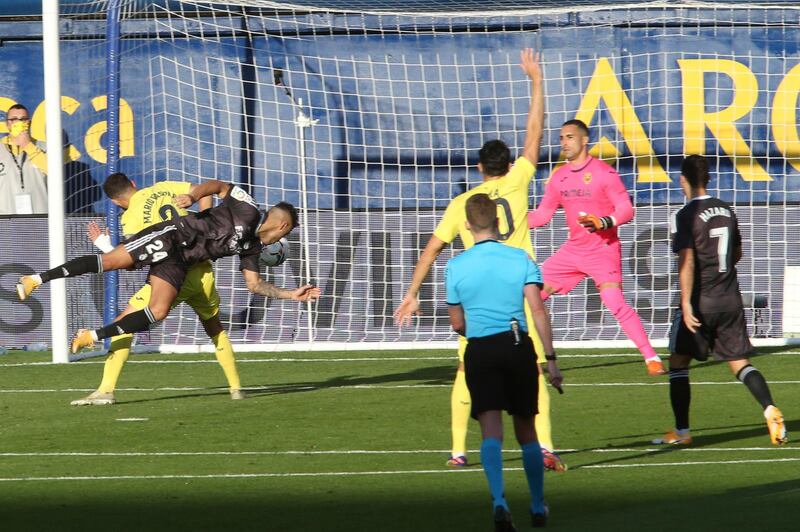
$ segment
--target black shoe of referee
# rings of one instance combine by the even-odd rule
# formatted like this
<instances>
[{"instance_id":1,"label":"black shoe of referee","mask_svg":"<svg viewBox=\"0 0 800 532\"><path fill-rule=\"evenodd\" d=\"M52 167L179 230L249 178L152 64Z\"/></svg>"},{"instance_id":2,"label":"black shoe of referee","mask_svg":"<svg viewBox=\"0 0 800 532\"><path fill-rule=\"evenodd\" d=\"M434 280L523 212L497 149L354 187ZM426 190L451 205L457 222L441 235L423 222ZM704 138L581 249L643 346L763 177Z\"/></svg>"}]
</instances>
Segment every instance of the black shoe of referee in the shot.
<instances>
[{"instance_id":1,"label":"black shoe of referee","mask_svg":"<svg viewBox=\"0 0 800 532\"><path fill-rule=\"evenodd\" d=\"M545 503L544 508L544 513L535 513L531 510L531 519L533 528L542 528L546 527L547 519L549 515L549 508Z\"/></svg>"},{"instance_id":2,"label":"black shoe of referee","mask_svg":"<svg viewBox=\"0 0 800 532\"><path fill-rule=\"evenodd\" d=\"M494 516L495 532L517 532L512 520L511 513L502 506L496 506Z\"/></svg>"}]
</instances>

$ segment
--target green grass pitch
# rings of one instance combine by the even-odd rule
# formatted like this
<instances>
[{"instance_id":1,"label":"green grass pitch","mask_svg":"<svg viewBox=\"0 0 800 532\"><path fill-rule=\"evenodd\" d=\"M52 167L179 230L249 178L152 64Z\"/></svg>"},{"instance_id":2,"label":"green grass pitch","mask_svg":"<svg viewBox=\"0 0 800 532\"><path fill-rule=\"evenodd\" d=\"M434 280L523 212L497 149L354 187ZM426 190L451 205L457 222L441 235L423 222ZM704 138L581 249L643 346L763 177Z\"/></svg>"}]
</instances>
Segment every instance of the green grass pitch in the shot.
<instances>
[{"instance_id":1,"label":"green grass pitch","mask_svg":"<svg viewBox=\"0 0 800 532\"><path fill-rule=\"evenodd\" d=\"M134 355L124 370L117 393L118 404L104 407L71 407L68 402L93 390L101 379L102 359L63 365L48 365L49 355L13 352L0 358L0 522L3 530L151 530L382 531L492 531L490 500L476 450L480 443L478 424L471 422L469 440L471 467L453 472L444 466L450 444L449 395L455 368L454 351L411 351L239 354L239 371L250 398L236 402L229 400L222 372L211 355ZM695 364L692 371L692 423L695 445L688 449L659 449L648 442L672 425L666 378L647 378L639 355L626 350L559 350L566 394L551 393L554 439L571 469L545 475L546 498L551 508L550 529L566 531L800 530L800 446L792 441L800 435L800 351L763 349L754 362L770 382L772 393L785 414L791 443L778 449L771 445L759 406L725 366L715 363ZM529 529L527 489L516 442L508 429L505 442L506 492L519 530Z\"/></svg>"}]
</instances>

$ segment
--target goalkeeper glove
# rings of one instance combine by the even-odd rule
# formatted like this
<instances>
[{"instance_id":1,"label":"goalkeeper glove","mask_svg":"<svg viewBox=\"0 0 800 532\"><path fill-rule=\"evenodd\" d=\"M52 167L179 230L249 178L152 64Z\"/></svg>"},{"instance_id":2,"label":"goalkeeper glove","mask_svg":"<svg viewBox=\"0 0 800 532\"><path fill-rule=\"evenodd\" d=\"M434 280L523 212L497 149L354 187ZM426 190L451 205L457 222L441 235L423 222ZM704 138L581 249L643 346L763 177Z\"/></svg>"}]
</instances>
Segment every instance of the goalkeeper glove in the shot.
<instances>
[{"instance_id":1,"label":"goalkeeper glove","mask_svg":"<svg viewBox=\"0 0 800 532\"><path fill-rule=\"evenodd\" d=\"M578 219L578 223L585 227L590 232L596 232L596 231L609 229L614 226L614 219L610 216L597 217L596 215L581 213Z\"/></svg>"}]
</instances>

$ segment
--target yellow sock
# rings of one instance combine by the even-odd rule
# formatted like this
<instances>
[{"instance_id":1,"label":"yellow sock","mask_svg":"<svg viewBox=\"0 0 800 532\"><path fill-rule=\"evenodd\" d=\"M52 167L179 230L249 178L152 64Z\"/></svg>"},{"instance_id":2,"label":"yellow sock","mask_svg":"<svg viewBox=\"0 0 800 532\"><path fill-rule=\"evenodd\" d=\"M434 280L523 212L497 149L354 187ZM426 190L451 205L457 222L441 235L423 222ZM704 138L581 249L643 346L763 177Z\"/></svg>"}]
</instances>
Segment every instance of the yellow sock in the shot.
<instances>
[{"instance_id":1,"label":"yellow sock","mask_svg":"<svg viewBox=\"0 0 800 532\"><path fill-rule=\"evenodd\" d=\"M552 438L550 410L550 400L547 382L543 374L539 374L538 383L539 388L538 397L538 413L535 418L535 427L538 440L541 446L550 450L554 450Z\"/></svg>"},{"instance_id":2,"label":"yellow sock","mask_svg":"<svg viewBox=\"0 0 800 532\"><path fill-rule=\"evenodd\" d=\"M215 352L217 360L224 371L230 389L241 389L240 380L236 366L232 345L225 331L223 331L211 338L216 348Z\"/></svg>"},{"instance_id":3,"label":"yellow sock","mask_svg":"<svg viewBox=\"0 0 800 532\"><path fill-rule=\"evenodd\" d=\"M102 382L97 390L102 393L113 393L115 389L120 374L125 363L129 356L133 337L132 333L116 336L111 339L108 355L105 362Z\"/></svg>"},{"instance_id":4,"label":"yellow sock","mask_svg":"<svg viewBox=\"0 0 800 532\"><path fill-rule=\"evenodd\" d=\"M457 371L451 395L451 419L452 441L452 455L466 455L466 442L468 423L471 411L471 399L467 385L464 371Z\"/></svg>"}]
</instances>

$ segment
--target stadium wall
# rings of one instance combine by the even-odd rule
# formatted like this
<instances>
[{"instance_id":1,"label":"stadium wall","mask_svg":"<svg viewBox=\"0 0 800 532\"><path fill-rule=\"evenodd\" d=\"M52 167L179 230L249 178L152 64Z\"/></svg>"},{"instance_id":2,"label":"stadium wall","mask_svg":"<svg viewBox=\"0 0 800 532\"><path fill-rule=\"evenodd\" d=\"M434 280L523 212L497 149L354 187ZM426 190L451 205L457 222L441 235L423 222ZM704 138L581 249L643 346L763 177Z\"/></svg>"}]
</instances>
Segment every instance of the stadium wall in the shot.
<instances>
[{"instance_id":1,"label":"stadium wall","mask_svg":"<svg viewBox=\"0 0 800 532\"><path fill-rule=\"evenodd\" d=\"M288 35L285 29L251 43L256 76L282 69L293 92L308 95L311 115L319 121L308 149L315 224L330 210L353 212L349 227L369 226L369 216L418 216L422 208L432 224L452 197L480 181L477 173L453 165L473 162L484 135L463 132L499 130L511 146L521 146L524 103L477 93L468 97L439 90L448 84L402 82L436 80L436 76L473 77L496 80L499 87L517 72L474 68L471 63L487 65L492 54L535 44L551 56L570 58L559 72L547 72L548 127L534 194L541 195L547 173L558 162L558 124L579 114L591 117L593 140L617 152L620 171L639 208L636 219L654 221L649 229L663 245L669 214L657 206L683 203L676 179L683 152L704 151L713 157L719 194L737 205L751 247L746 251L776 261L754 278L745 263L740 270L745 291L770 294L772 314L764 335L780 336L781 286L784 265L797 263L794 213L788 219L784 206L799 201L800 145L797 116L800 70L797 61L800 32L796 11L775 9L768 15L785 24L693 29L693 39L669 39L681 26L654 28L630 27L627 12L598 32L589 14L579 35L531 31L472 33L451 20L447 33L422 32L413 40L388 33L314 35L314 40ZM144 186L158 179L198 180L213 177L256 186L266 204L282 200L300 203L293 111L279 88L252 93L249 83L222 93L210 89L240 75L232 66L249 61L233 36L221 55L211 58L191 41L143 46L158 31L146 21L135 21L137 37L123 41L121 168ZM74 215L91 215L103 210L100 184L105 176L104 119L104 65L85 42L93 40L102 48L103 22L65 23L63 82L64 134L67 147L67 209ZM34 110L33 136L45 137L40 25L28 20L0 20L0 111L19 101ZM362 300L366 317L362 323L336 324L339 315L352 320L362 309L321 309L320 339L349 341L372 340L372 326L385 326L408 278L393 279L384 255L367 253L366 263L384 260L385 277L378 279L380 267L345 279L328 275L329 290L354 293L347 304ZM669 250L660 250L665 271L653 272L633 228L623 230L626 276L638 284L635 304L654 337L664 337L662 314L670 309L675 279L669 273ZM2 282L5 295L18 275L38 266L47 246L34 238L4 253ZM257 144L250 146L250 164L242 168L246 139L234 136L226 142L238 150L216 151L218 133L246 130L244 122L235 122L249 97L259 102L251 124ZM36 218L0 219L0 239L13 244L20 234L42 235ZM4 332L39 315L33 307L24 316L2 296L2 315L11 317L11 325L0 333L0 345L15 346L24 342L21 336ZM187 101L208 112L191 137L171 135L181 122ZM242 330L239 340L292 341L294 330L288 325L270 330ZM338 253L331 243L361 237L338 232L317 241L322 264ZM407 240L398 249L424 243L418 219L408 235L386 235L389 248L399 238ZM711 127L696 117L726 110L736 103L736 118ZM444 56L464 57L465 70L426 67ZM75 322L96 323L94 300L74 311ZM562 339L589 337L593 318L566 331ZM549 234L536 237L540 261L558 240ZM185 84L199 64L208 74L208 87ZM250 304L239 291L231 291L228 316ZM438 338L451 337L441 320L420 323ZM46 312L31 334L39 339L49 335ZM74 217L74 249L80 249L82 217ZM421 119L433 133L410 140ZM405 254L395 259L407 273L416 257ZM387 108L383 93L406 95ZM153 98L141 80L151 79L159 98ZM722 130L743 142L719 142ZM609 109L628 100L623 117ZM436 295L436 271L426 289ZM189 337L173 335L172 343L190 342ZM462 160L454 160L453 148L463 148ZM268 315L241 317L263 323ZM587 311L598 302L588 292ZM170 323L155 335L170 336ZM400 170L411 165L417 169L411 175ZM580 309L569 308L569 316L580 316ZM393 63L392 57L415 58Z\"/></svg>"}]
</instances>

